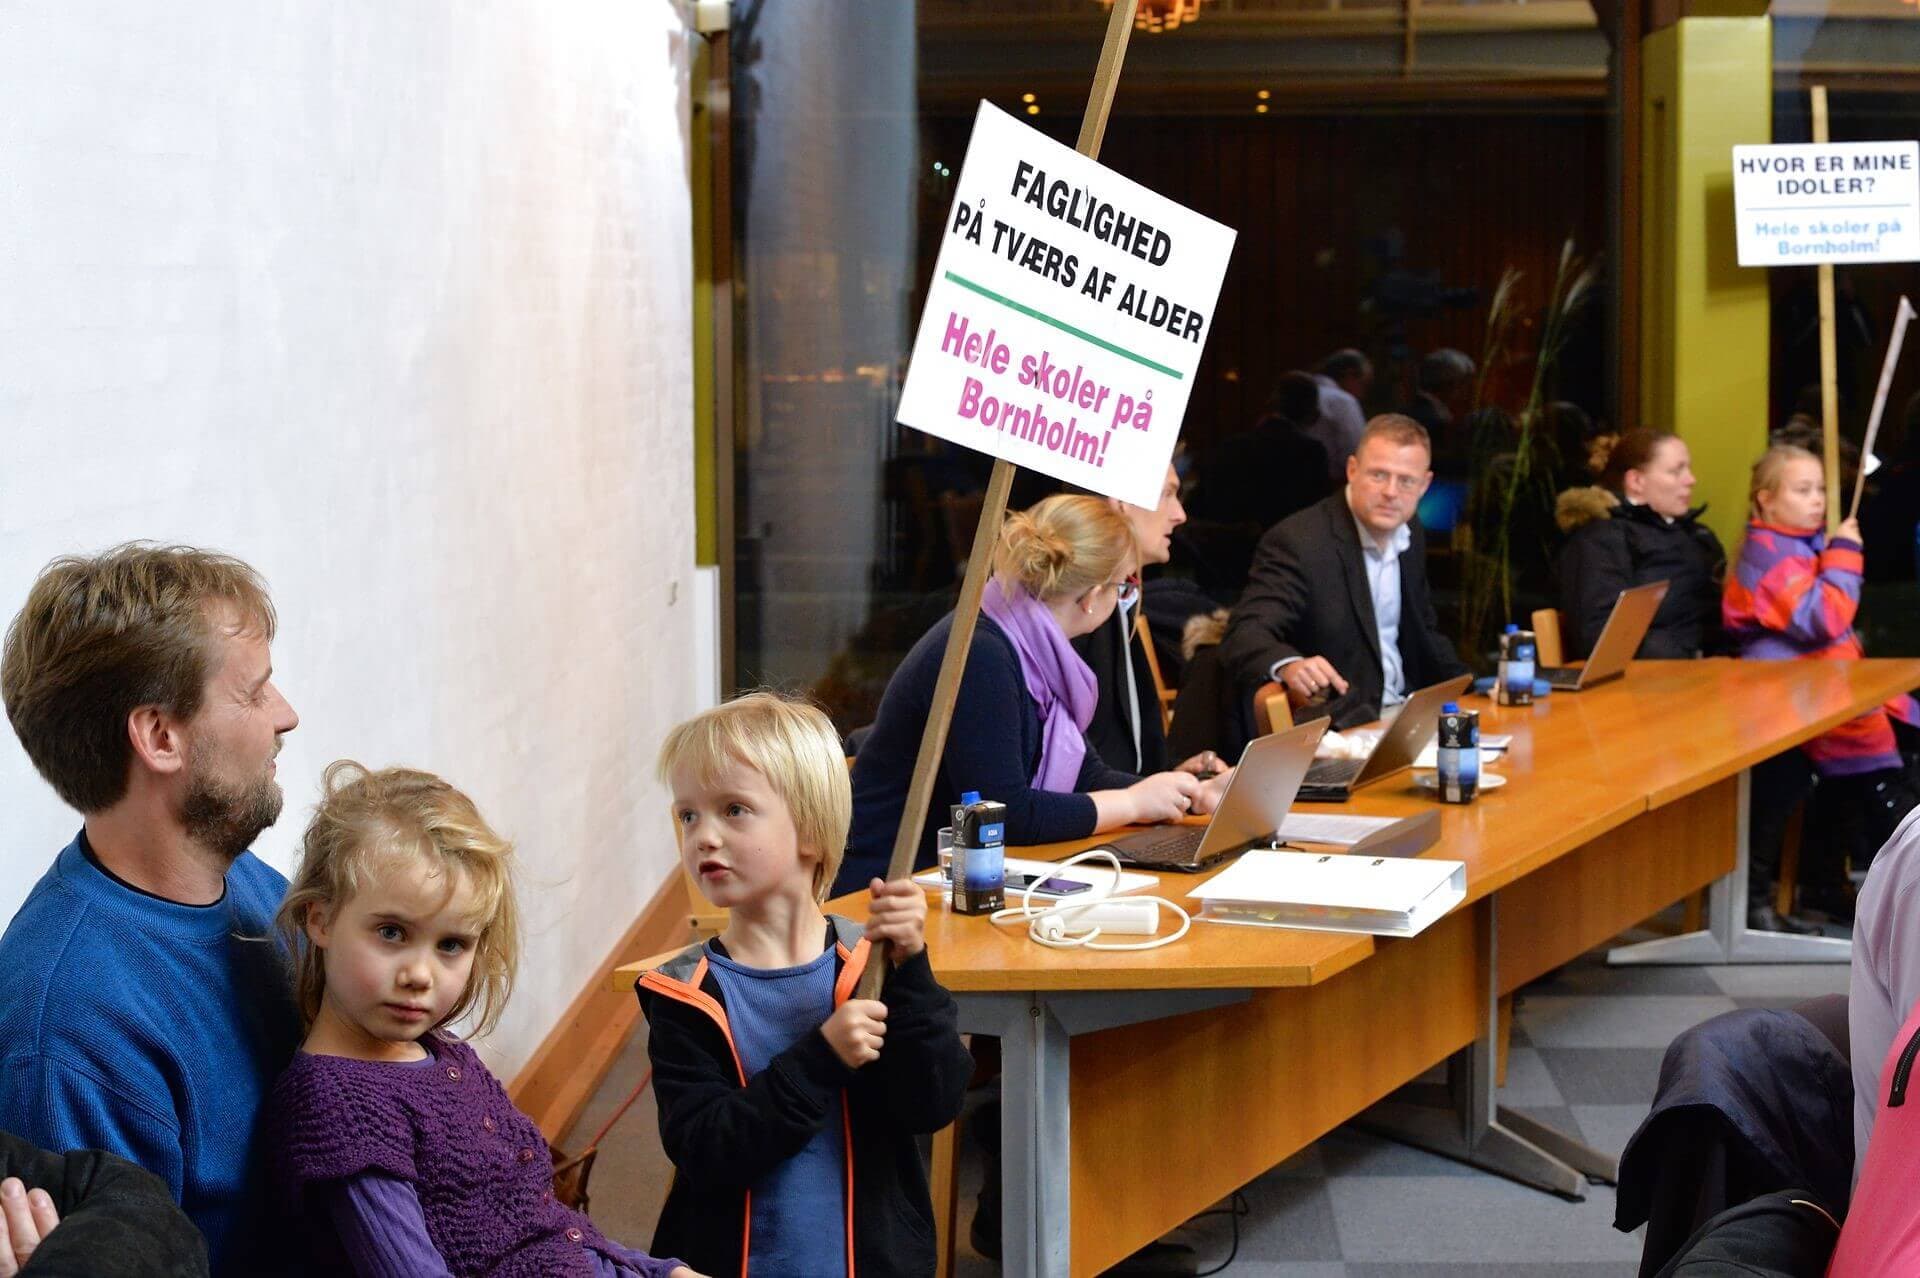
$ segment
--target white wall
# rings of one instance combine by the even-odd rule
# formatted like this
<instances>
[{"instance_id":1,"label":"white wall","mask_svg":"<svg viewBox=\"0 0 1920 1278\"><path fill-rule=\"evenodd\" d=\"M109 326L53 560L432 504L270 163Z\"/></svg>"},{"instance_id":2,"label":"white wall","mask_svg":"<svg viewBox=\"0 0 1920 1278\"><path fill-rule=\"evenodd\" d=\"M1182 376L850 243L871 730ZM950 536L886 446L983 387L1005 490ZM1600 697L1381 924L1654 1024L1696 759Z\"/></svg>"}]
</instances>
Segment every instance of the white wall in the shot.
<instances>
[{"instance_id":1,"label":"white wall","mask_svg":"<svg viewBox=\"0 0 1920 1278\"><path fill-rule=\"evenodd\" d=\"M280 759L288 809L259 850L285 870L326 762L340 755L433 767L466 788L521 848L527 935L521 989L487 1051L503 1077L517 1069L669 872L674 857L651 759L664 729L694 708L690 211L686 167L688 33L668 0L209 0L158 6L111 0L16 0L0 10L0 619L13 615L38 567L55 554L141 536L214 546L245 557L268 576L283 622L274 654L279 683L303 718ZM33 773L11 732L0 732L0 919L6 919L78 822Z\"/></svg>"}]
</instances>

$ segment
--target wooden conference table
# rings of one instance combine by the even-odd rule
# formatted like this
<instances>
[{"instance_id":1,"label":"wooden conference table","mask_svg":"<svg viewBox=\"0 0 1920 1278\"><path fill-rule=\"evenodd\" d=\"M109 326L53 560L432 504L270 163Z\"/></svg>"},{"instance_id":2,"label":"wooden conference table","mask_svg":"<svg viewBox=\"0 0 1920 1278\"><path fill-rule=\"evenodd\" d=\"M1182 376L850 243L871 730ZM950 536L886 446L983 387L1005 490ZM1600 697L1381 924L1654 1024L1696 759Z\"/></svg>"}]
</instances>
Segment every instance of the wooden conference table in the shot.
<instances>
[{"instance_id":1,"label":"wooden conference table","mask_svg":"<svg viewBox=\"0 0 1920 1278\"><path fill-rule=\"evenodd\" d=\"M1484 731L1514 733L1512 749L1496 768L1510 783L1468 807L1444 807L1437 855L1467 863L1468 901L1418 937L1407 940L1196 923L1186 938L1160 950L1097 953L1051 950L1027 941L1023 929L933 909L927 937L936 972L961 1002L963 1028L1002 1036L1005 1265L1010 1274L1094 1274L1163 1234L1450 1057L1455 1089L1444 1111L1401 1104L1375 1110L1382 1126L1561 1192L1579 1192L1584 1150L1492 1108L1495 1000L1719 878L1739 877L1739 929L1744 930L1745 769L1920 683L1920 660L1636 663L1624 680L1508 710L1476 697ZM1437 806L1403 774L1362 790L1350 804L1311 809L1399 815ZM1181 900L1198 876L1161 875L1160 894ZM1065 856L1099 840L1021 851L1021 855ZM1729 883L1712 904L1731 908ZM857 915L857 898L833 907Z\"/></svg>"},{"instance_id":2,"label":"wooden conference table","mask_svg":"<svg viewBox=\"0 0 1920 1278\"><path fill-rule=\"evenodd\" d=\"M1173 946L1138 952L1057 951L1028 942L1023 929L933 908L927 927L932 963L961 1006L962 1029L1002 1038L1004 1267L1009 1274L1090 1274L1110 1266L1352 1118L1570 1198L1611 1162L1494 1104L1493 1061L1498 999L1704 886L1714 884L1712 925L1683 961L1794 959L1802 955L1744 931L1746 769L1920 683L1920 660L1741 662L1636 662L1623 680L1507 710L1475 697L1484 732L1513 732L1514 744L1496 768L1510 783L1465 807L1442 807L1442 838L1427 855L1466 862L1467 901L1414 939L1199 924ZM1371 815L1406 814L1438 806L1403 773L1362 790L1352 802L1309 809ZM1442 1107L1387 1096L1445 1060L1450 1083ZM1201 876L1161 875L1160 894L1180 901ZM1022 856L1060 857L1099 843L1099 839L1019 851ZM863 896L830 907L860 918Z\"/></svg>"}]
</instances>

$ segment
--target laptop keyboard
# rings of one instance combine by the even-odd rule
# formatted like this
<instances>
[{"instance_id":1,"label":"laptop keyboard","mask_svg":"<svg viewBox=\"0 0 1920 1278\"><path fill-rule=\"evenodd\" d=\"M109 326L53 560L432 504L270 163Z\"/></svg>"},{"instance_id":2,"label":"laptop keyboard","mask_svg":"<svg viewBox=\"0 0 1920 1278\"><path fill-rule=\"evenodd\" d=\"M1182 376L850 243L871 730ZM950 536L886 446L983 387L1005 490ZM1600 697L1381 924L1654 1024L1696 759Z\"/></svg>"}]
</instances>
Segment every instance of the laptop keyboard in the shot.
<instances>
[{"instance_id":1,"label":"laptop keyboard","mask_svg":"<svg viewBox=\"0 0 1920 1278\"><path fill-rule=\"evenodd\" d=\"M1336 759L1317 759L1310 766L1303 781L1303 786L1328 787L1340 787L1349 785L1359 774L1367 763L1366 759L1340 758Z\"/></svg>"},{"instance_id":2,"label":"laptop keyboard","mask_svg":"<svg viewBox=\"0 0 1920 1278\"><path fill-rule=\"evenodd\" d=\"M1150 830L1128 835L1111 843L1119 859L1126 863L1141 866L1174 866L1189 864L1207 832L1204 826L1172 826L1162 830Z\"/></svg>"}]
</instances>

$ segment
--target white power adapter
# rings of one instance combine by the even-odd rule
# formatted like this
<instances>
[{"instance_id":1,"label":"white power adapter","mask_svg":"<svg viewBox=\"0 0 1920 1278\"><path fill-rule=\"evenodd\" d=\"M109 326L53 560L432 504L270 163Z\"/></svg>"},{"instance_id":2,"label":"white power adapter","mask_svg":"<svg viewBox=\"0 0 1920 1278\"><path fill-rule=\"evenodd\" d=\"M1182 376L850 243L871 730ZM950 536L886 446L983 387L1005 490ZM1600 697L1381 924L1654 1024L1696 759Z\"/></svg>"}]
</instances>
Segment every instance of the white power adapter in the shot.
<instances>
[{"instance_id":1,"label":"white power adapter","mask_svg":"<svg viewBox=\"0 0 1920 1278\"><path fill-rule=\"evenodd\" d=\"M1070 925L1076 929L1099 928L1103 933L1133 935L1151 935L1159 930L1159 909L1156 900L1148 898L1111 897L1073 911L1070 917Z\"/></svg>"},{"instance_id":2,"label":"white power adapter","mask_svg":"<svg viewBox=\"0 0 1920 1278\"><path fill-rule=\"evenodd\" d=\"M1111 869L1111 881L1094 887L1101 894L1085 900L1065 899L1046 906L1035 906L1031 884L1019 894L1019 903L992 913L992 923L1024 922L1030 940L1049 948L1121 951L1158 948L1179 941L1191 927L1191 916L1180 905L1163 897L1105 895L1120 883L1121 871L1117 857L1107 848L1094 848L1068 859L1057 868L1064 870L1088 860L1102 861ZM1162 904L1180 919L1177 929L1167 936L1158 936ZM1128 935L1149 938L1141 941L1103 941L1098 937Z\"/></svg>"}]
</instances>

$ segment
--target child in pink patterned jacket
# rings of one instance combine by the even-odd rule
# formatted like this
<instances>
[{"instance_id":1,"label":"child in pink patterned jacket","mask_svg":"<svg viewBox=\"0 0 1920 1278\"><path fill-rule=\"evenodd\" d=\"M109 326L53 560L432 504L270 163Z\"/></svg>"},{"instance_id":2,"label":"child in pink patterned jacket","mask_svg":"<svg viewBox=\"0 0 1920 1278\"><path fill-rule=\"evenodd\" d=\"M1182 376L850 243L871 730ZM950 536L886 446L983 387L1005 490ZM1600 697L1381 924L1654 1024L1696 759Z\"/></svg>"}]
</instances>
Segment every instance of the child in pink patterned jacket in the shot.
<instances>
[{"instance_id":1,"label":"child in pink patterned jacket","mask_svg":"<svg viewBox=\"0 0 1920 1278\"><path fill-rule=\"evenodd\" d=\"M1781 443L1770 448L1752 468L1750 522L1736 563L1725 584L1722 625L1742 657L1752 659L1816 658L1857 661L1865 652L1854 626L1864 568L1863 547L1856 519L1842 521L1831 538L1824 534L1826 503L1822 462L1801 446ZM1828 810L1853 813L1860 821L1846 841L1857 862L1864 863L1919 797L1896 740L1895 721L1920 728L1920 707L1910 695L1902 695L1805 743L1801 750L1822 784L1845 791L1841 802ZM1755 866L1770 872L1778 854L1778 830L1805 788L1756 775L1753 849Z\"/></svg>"}]
</instances>

